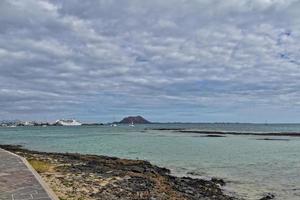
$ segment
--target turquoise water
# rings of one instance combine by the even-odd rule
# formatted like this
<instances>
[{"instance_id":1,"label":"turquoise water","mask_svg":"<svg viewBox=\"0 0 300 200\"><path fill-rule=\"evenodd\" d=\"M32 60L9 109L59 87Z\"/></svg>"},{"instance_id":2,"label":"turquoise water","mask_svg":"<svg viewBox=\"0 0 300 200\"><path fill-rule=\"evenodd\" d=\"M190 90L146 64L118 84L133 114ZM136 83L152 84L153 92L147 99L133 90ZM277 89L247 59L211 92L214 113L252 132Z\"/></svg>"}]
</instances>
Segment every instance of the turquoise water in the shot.
<instances>
[{"instance_id":1,"label":"turquoise water","mask_svg":"<svg viewBox=\"0 0 300 200\"><path fill-rule=\"evenodd\" d=\"M0 144L21 144L27 148L42 151L67 152L74 152L115 156L123 158L140 159L148 160L155 164L172 169L172 172L178 175L185 175L189 173L203 177L217 176L225 179L228 183L225 189L229 192L233 192L247 199L256 199L265 193L270 192L275 193L278 199L287 199L296 200L300 199L300 137L291 137L289 141L255 140L263 136L231 136L216 138L200 137L203 135L188 133L181 133L170 131L149 130L149 128L187 128L197 130L252 132L300 132L300 124L278 124L274 125L254 124L152 124L150 125L139 125L133 128L126 126L113 127L107 126L61 127L30 127L0 128Z\"/></svg>"}]
</instances>

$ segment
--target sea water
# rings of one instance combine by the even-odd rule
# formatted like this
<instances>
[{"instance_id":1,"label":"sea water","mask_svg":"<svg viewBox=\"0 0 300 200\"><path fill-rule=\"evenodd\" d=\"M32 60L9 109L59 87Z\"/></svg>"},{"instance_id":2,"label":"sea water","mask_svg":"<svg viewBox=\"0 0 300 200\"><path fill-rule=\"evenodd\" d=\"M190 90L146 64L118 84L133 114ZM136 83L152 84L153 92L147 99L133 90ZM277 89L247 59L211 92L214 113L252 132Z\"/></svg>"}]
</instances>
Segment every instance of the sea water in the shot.
<instances>
[{"instance_id":1,"label":"sea water","mask_svg":"<svg viewBox=\"0 0 300 200\"><path fill-rule=\"evenodd\" d=\"M0 128L0 144L19 144L28 149L51 152L76 152L86 154L93 154L113 156L124 158L148 160L154 164L171 169L173 174L182 176L187 175L201 177L216 177L223 178L227 182L226 191L247 199L257 199L267 193L274 193L278 199L300 200L300 137L281 137L289 140L256 140L267 136L233 135L226 135L226 137L205 137L201 134L193 133L182 133L172 130L152 130L163 128L167 129L180 128L196 130L215 131L256 132L300 132L300 124L265 124L151 124L149 125L137 125L133 127L122 125L117 127L103 126L54 127L30 127ZM267 138L277 138L273 136Z\"/></svg>"}]
</instances>

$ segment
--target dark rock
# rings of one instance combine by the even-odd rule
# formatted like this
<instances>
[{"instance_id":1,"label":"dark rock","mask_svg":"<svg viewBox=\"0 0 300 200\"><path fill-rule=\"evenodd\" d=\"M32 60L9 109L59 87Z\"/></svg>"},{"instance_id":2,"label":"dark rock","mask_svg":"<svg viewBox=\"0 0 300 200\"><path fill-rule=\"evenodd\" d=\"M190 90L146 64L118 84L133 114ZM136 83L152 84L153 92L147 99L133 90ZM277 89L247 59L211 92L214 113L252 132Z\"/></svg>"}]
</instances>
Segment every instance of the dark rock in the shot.
<instances>
[{"instance_id":1,"label":"dark rock","mask_svg":"<svg viewBox=\"0 0 300 200\"><path fill-rule=\"evenodd\" d=\"M211 177L211 181L215 183L220 185L221 186L225 186L226 183L225 182L223 179L221 179L213 177L212 179Z\"/></svg>"},{"instance_id":2,"label":"dark rock","mask_svg":"<svg viewBox=\"0 0 300 200\"><path fill-rule=\"evenodd\" d=\"M122 188L124 188L128 190L132 190L130 191L135 192L145 191L153 189L154 185L154 182L146 178L137 176L133 176L135 177L130 177L130 179L126 179L119 183L121 186L122 184Z\"/></svg>"},{"instance_id":3,"label":"dark rock","mask_svg":"<svg viewBox=\"0 0 300 200\"><path fill-rule=\"evenodd\" d=\"M273 141L290 141L290 139L278 138L260 138L255 140L260 140Z\"/></svg>"},{"instance_id":4,"label":"dark rock","mask_svg":"<svg viewBox=\"0 0 300 200\"><path fill-rule=\"evenodd\" d=\"M133 172L142 173L145 171L144 168L138 166L134 166L129 169Z\"/></svg>"},{"instance_id":5,"label":"dark rock","mask_svg":"<svg viewBox=\"0 0 300 200\"><path fill-rule=\"evenodd\" d=\"M182 131L186 129L184 128L145 128L145 130L153 130L168 131Z\"/></svg>"},{"instance_id":6,"label":"dark rock","mask_svg":"<svg viewBox=\"0 0 300 200\"><path fill-rule=\"evenodd\" d=\"M204 175L199 172L191 171L186 173L188 174L186 175L196 176L200 176Z\"/></svg>"},{"instance_id":7,"label":"dark rock","mask_svg":"<svg viewBox=\"0 0 300 200\"><path fill-rule=\"evenodd\" d=\"M227 137L223 135L222 135L208 134L210 135L202 136L205 137Z\"/></svg>"},{"instance_id":8,"label":"dark rock","mask_svg":"<svg viewBox=\"0 0 300 200\"><path fill-rule=\"evenodd\" d=\"M275 195L270 193L260 199L261 200L268 200L276 198L275 197Z\"/></svg>"}]
</instances>

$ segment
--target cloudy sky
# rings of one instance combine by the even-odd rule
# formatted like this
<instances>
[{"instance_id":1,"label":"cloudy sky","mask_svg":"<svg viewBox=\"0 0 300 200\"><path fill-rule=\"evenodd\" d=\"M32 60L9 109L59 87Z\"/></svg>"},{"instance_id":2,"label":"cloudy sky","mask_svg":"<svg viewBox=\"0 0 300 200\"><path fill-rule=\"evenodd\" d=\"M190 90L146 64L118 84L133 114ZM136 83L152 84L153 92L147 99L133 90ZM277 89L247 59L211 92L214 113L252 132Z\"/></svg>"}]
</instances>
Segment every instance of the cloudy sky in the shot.
<instances>
[{"instance_id":1,"label":"cloudy sky","mask_svg":"<svg viewBox=\"0 0 300 200\"><path fill-rule=\"evenodd\" d=\"M0 119L49 120L60 118L74 118L84 121L110 121L128 115L142 115L152 121L233 122L300 122L300 0L119 0L0 0Z\"/></svg>"}]
</instances>

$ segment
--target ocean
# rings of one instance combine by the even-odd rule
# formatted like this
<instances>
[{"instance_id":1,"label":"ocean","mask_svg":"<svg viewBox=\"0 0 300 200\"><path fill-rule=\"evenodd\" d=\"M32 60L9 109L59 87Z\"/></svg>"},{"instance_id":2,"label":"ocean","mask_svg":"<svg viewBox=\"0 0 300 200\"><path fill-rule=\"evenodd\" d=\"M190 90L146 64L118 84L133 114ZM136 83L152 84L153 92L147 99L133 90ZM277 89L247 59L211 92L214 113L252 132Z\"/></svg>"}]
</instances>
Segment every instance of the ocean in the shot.
<instances>
[{"instance_id":1,"label":"ocean","mask_svg":"<svg viewBox=\"0 0 300 200\"><path fill-rule=\"evenodd\" d=\"M183 133L172 130L152 130L156 129L174 129L179 128L203 131L237 132L242 133L246 132L265 133L294 132L300 133L300 124L221 124L204 124L160 124L138 125L131 127L127 125L121 125L117 127L106 126L48 127L32 127L0 128L0 144L19 144L29 149L50 152L76 152L86 154L93 154L113 156L122 158L139 159L147 160L154 164L171 169L173 174L180 176L190 176L206 178L211 177L223 178L227 183L224 189L229 193L248 199L257 199L267 193L274 193L277 199L300 200L300 137L243 135L224 135L227 137L204 137L205 135L194 133ZM283 138L288 140L256 140L265 138Z\"/></svg>"}]
</instances>

